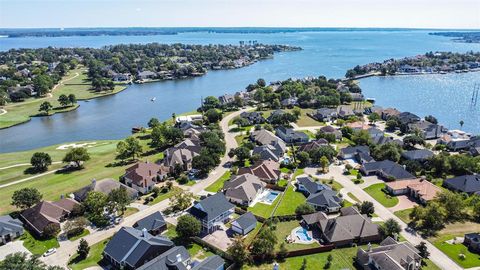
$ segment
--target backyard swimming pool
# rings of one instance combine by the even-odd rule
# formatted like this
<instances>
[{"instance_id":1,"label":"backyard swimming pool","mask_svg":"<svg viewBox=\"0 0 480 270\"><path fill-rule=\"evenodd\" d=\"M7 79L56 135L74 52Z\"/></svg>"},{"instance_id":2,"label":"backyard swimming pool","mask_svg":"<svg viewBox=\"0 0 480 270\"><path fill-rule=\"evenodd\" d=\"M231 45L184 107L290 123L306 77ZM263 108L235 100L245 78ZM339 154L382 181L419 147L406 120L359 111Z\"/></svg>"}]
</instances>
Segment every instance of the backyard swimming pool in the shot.
<instances>
[{"instance_id":1,"label":"backyard swimming pool","mask_svg":"<svg viewBox=\"0 0 480 270\"><path fill-rule=\"evenodd\" d=\"M272 204L275 200L280 194L280 192L271 190L266 190L263 195L261 201L268 204Z\"/></svg>"},{"instance_id":2,"label":"backyard swimming pool","mask_svg":"<svg viewBox=\"0 0 480 270\"><path fill-rule=\"evenodd\" d=\"M295 231L295 235L301 240L299 241L305 242L309 242L313 240L312 237L309 236L308 232L305 228L301 227Z\"/></svg>"}]
</instances>

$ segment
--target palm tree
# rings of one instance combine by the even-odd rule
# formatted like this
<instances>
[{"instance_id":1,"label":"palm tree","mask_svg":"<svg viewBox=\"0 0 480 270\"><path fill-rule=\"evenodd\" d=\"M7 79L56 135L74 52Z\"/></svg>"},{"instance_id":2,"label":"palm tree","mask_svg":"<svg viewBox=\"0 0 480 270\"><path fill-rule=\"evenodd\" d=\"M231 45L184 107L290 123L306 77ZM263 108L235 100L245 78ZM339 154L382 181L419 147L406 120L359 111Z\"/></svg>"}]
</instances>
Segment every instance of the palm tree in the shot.
<instances>
[{"instance_id":1,"label":"palm tree","mask_svg":"<svg viewBox=\"0 0 480 270\"><path fill-rule=\"evenodd\" d=\"M464 123L463 119L462 121L461 119L459 123L462 129L462 126L463 128Z\"/></svg>"}]
</instances>

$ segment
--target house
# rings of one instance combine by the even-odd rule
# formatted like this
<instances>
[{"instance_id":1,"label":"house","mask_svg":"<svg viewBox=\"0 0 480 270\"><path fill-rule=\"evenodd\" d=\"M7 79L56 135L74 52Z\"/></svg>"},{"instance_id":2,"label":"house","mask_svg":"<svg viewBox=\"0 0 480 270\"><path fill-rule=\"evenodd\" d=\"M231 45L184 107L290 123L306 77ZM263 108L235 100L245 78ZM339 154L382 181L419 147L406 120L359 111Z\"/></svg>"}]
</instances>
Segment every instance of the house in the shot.
<instances>
[{"instance_id":1,"label":"house","mask_svg":"<svg viewBox=\"0 0 480 270\"><path fill-rule=\"evenodd\" d=\"M368 155L370 155L370 150L368 146L350 146L348 147L347 147L340 149L339 153L339 157L343 159L354 159L358 153L362 153Z\"/></svg>"},{"instance_id":2,"label":"house","mask_svg":"<svg viewBox=\"0 0 480 270\"><path fill-rule=\"evenodd\" d=\"M260 160L250 167L239 168L238 175L247 174L251 174L257 176L261 180L268 183L275 183L279 180L281 175L280 166L278 163L272 160Z\"/></svg>"},{"instance_id":3,"label":"house","mask_svg":"<svg viewBox=\"0 0 480 270\"><path fill-rule=\"evenodd\" d=\"M378 161L365 163L361 166L360 171L365 175L376 175L387 180L396 180L411 179L415 177L407 171L403 166L399 164L389 160L385 160L383 161Z\"/></svg>"},{"instance_id":4,"label":"house","mask_svg":"<svg viewBox=\"0 0 480 270\"><path fill-rule=\"evenodd\" d=\"M198 202L192 207L190 209L190 214L199 220L202 224L202 233L211 233L215 231L230 219L234 211L235 206L229 202L223 193L217 193Z\"/></svg>"},{"instance_id":5,"label":"house","mask_svg":"<svg viewBox=\"0 0 480 270\"><path fill-rule=\"evenodd\" d=\"M54 226L60 229L60 223L66 219L74 209L80 205L74 199L64 198L56 202L43 201L30 208L27 209L20 213L20 218L24 223L24 225L31 229L37 236L42 236L44 231L47 226Z\"/></svg>"},{"instance_id":6,"label":"house","mask_svg":"<svg viewBox=\"0 0 480 270\"><path fill-rule=\"evenodd\" d=\"M161 234L161 233L167 229L167 224L162 214L158 211L157 211L137 221L133 226L134 229L141 230L146 229L150 234L155 235Z\"/></svg>"},{"instance_id":7,"label":"house","mask_svg":"<svg viewBox=\"0 0 480 270\"><path fill-rule=\"evenodd\" d=\"M242 112L240 115L240 117L246 119L249 123L251 125L261 124L265 123L266 119L263 117L263 113L254 111L255 112Z\"/></svg>"},{"instance_id":8,"label":"house","mask_svg":"<svg viewBox=\"0 0 480 270\"><path fill-rule=\"evenodd\" d=\"M460 130L451 130L441 136L437 141L438 145L439 144L447 145L445 146L451 151L457 151L470 148L469 147L469 146L471 138L471 134L465 132Z\"/></svg>"},{"instance_id":9,"label":"house","mask_svg":"<svg viewBox=\"0 0 480 270\"><path fill-rule=\"evenodd\" d=\"M394 108L386 108L381 111L380 114L381 119L385 121L389 120L390 117L398 117L398 114L399 116L401 112Z\"/></svg>"},{"instance_id":10,"label":"house","mask_svg":"<svg viewBox=\"0 0 480 270\"><path fill-rule=\"evenodd\" d=\"M28 85L22 86L18 85L15 87L9 87L7 90L8 94L14 94L12 93L22 92L29 96L36 96L37 94L37 93L33 85Z\"/></svg>"},{"instance_id":11,"label":"house","mask_svg":"<svg viewBox=\"0 0 480 270\"><path fill-rule=\"evenodd\" d=\"M250 138L253 141L259 145L270 145L274 147L276 149L275 152L277 156L283 156L283 155L286 151L286 145L284 141L276 136L271 132L267 130L263 129L259 129L261 130L256 130L251 133Z\"/></svg>"},{"instance_id":12,"label":"house","mask_svg":"<svg viewBox=\"0 0 480 270\"><path fill-rule=\"evenodd\" d=\"M131 74L129 73L118 73L113 71L109 71L109 75L111 79L115 82L120 82L129 81L131 78Z\"/></svg>"},{"instance_id":13,"label":"house","mask_svg":"<svg viewBox=\"0 0 480 270\"><path fill-rule=\"evenodd\" d=\"M165 178L166 178L167 170L160 165L154 163L148 162L139 162L134 165L126 169L126 173L122 177L126 185L134 189L143 194L150 192L154 186L156 182L160 181Z\"/></svg>"},{"instance_id":14,"label":"house","mask_svg":"<svg viewBox=\"0 0 480 270\"><path fill-rule=\"evenodd\" d=\"M203 116L199 114L197 114L193 115L179 116L175 118L175 123L177 127L183 123L191 123L204 120L203 119Z\"/></svg>"},{"instance_id":15,"label":"house","mask_svg":"<svg viewBox=\"0 0 480 270\"><path fill-rule=\"evenodd\" d=\"M355 131L363 130L367 130L371 127L370 126L369 124L362 121L358 121L350 123L350 122L346 124L346 126L351 128Z\"/></svg>"},{"instance_id":16,"label":"house","mask_svg":"<svg viewBox=\"0 0 480 270\"><path fill-rule=\"evenodd\" d=\"M351 107L349 106L338 106L337 109L337 114L338 118L346 119L350 117L355 115L355 113Z\"/></svg>"},{"instance_id":17,"label":"house","mask_svg":"<svg viewBox=\"0 0 480 270\"><path fill-rule=\"evenodd\" d=\"M336 191L329 189L325 189L317 193L308 196L306 202L310 205L314 207L318 211L322 211L327 213L331 213L338 212L342 206L342 199L338 196Z\"/></svg>"},{"instance_id":18,"label":"house","mask_svg":"<svg viewBox=\"0 0 480 270\"><path fill-rule=\"evenodd\" d=\"M276 110L272 112L271 113L270 115L267 119L266 118L267 122L271 123L273 119L279 116L281 116L285 114L286 114L286 112L282 110Z\"/></svg>"},{"instance_id":19,"label":"house","mask_svg":"<svg viewBox=\"0 0 480 270\"><path fill-rule=\"evenodd\" d=\"M443 182L443 185L447 188L455 191L468 193L469 194L480 194L480 175L474 175L465 175L447 179Z\"/></svg>"},{"instance_id":20,"label":"house","mask_svg":"<svg viewBox=\"0 0 480 270\"><path fill-rule=\"evenodd\" d=\"M188 269L193 270L224 270L224 266L225 262L220 256L216 255L210 256L200 262L194 261L193 263L188 252L185 247L181 246L176 246L149 261L142 266L136 269L141 270L184 270Z\"/></svg>"},{"instance_id":21,"label":"house","mask_svg":"<svg viewBox=\"0 0 480 270\"><path fill-rule=\"evenodd\" d=\"M394 141L392 137L382 136L374 136L376 137L371 137L371 143L374 145L381 145L392 142L401 142L400 146L401 145L403 145L403 141L400 140Z\"/></svg>"},{"instance_id":22,"label":"house","mask_svg":"<svg viewBox=\"0 0 480 270\"><path fill-rule=\"evenodd\" d=\"M167 238L160 236L153 236L145 229L139 230L129 227L122 227L111 239L107 244L103 252L103 258L107 261L116 269L136 269L160 255L174 247L174 243Z\"/></svg>"},{"instance_id":23,"label":"house","mask_svg":"<svg viewBox=\"0 0 480 270\"><path fill-rule=\"evenodd\" d=\"M217 255L214 255L209 257L192 267L191 270L224 270L225 261L221 257Z\"/></svg>"},{"instance_id":24,"label":"house","mask_svg":"<svg viewBox=\"0 0 480 270\"><path fill-rule=\"evenodd\" d=\"M382 241L379 246L372 248L370 244L367 250L360 247L357 252L356 261L361 268L360 269L368 270L375 269L402 270L419 270L423 267L421 265L422 259L418 250L408 242L396 242L392 237L388 237Z\"/></svg>"},{"instance_id":25,"label":"house","mask_svg":"<svg viewBox=\"0 0 480 270\"><path fill-rule=\"evenodd\" d=\"M271 145L264 145L260 146L255 146L252 152L252 155L258 155L260 160L272 160L276 162L279 162L282 157L283 153Z\"/></svg>"},{"instance_id":26,"label":"house","mask_svg":"<svg viewBox=\"0 0 480 270\"><path fill-rule=\"evenodd\" d=\"M431 123L427 121L423 120L418 122L408 124L408 130L412 131L419 130L423 138L427 140L436 139L438 138L446 131L444 127L440 125Z\"/></svg>"},{"instance_id":27,"label":"house","mask_svg":"<svg viewBox=\"0 0 480 270\"><path fill-rule=\"evenodd\" d=\"M414 123L420 121L421 119L420 117L410 112L403 112L398 115L398 118L401 124L406 124L406 125Z\"/></svg>"},{"instance_id":28,"label":"house","mask_svg":"<svg viewBox=\"0 0 480 270\"><path fill-rule=\"evenodd\" d=\"M434 156L434 153L431 151L427 149L419 149L417 150L413 150L407 151L402 153L402 157L407 160L413 160L423 162L429 159Z\"/></svg>"},{"instance_id":29,"label":"house","mask_svg":"<svg viewBox=\"0 0 480 270\"><path fill-rule=\"evenodd\" d=\"M24 234L23 224L19 219L15 219L8 215L3 215L5 216L0 216L0 244L5 244L19 237Z\"/></svg>"},{"instance_id":30,"label":"house","mask_svg":"<svg viewBox=\"0 0 480 270\"><path fill-rule=\"evenodd\" d=\"M257 220L254 215L250 212L246 212L246 213L242 215L231 223L231 229L235 232L241 235L245 235L255 229L257 222Z\"/></svg>"},{"instance_id":31,"label":"house","mask_svg":"<svg viewBox=\"0 0 480 270\"><path fill-rule=\"evenodd\" d=\"M347 215L341 215L335 218L331 218L322 220L317 224L320 230L320 237L326 242L335 245L336 247L349 246L354 243L361 244L380 241L381 237L378 230L378 225L372 222L368 216L359 214L358 212L353 211Z\"/></svg>"},{"instance_id":32,"label":"house","mask_svg":"<svg viewBox=\"0 0 480 270\"><path fill-rule=\"evenodd\" d=\"M367 131L372 139L379 137L385 137L385 133L381 130L377 128L373 127L372 127L368 129L367 130Z\"/></svg>"},{"instance_id":33,"label":"house","mask_svg":"<svg viewBox=\"0 0 480 270\"><path fill-rule=\"evenodd\" d=\"M350 92L349 94L351 98L351 101L357 102L365 100L365 98L363 94L361 93L354 93Z\"/></svg>"},{"instance_id":34,"label":"house","mask_svg":"<svg viewBox=\"0 0 480 270\"><path fill-rule=\"evenodd\" d=\"M321 139L311 141L307 143L301 144L298 149L298 152L307 152L318 149L320 147L328 145L328 141L325 139L321 138Z\"/></svg>"},{"instance_id":35,"label":"house","mask_svg":"<svg viewBox=\"0 0 480 270\"><path fill-rule=\"evenodd\" d=\"M314 180L307 176L303 176L305 177L297 177L296 181L297 191L304 193L307 197L313 194L317 193L326 189L331 189L330 187L319 182L314 181Z\"/></svg>"},{"instance_id":36,"label":"house","mask_svg":"<svg viewBox=\"0 0 480 270\"><path fill-rule=\"evenodd\" d=\"M163 165L169 168L171 174L175 169L178 165L182 170L187 171L191 170L192 166L193 158L199 155L201 148L200 141L195 139L187 139L164 151Z\"/></svg>"},{"instance_id":37,"label":"house","mask_svg":"<svg viewBox=\"0 0 480 270\"><path fill-rule=\"evenodd\" d=\"M399 181L394 181L386 183L386 190L393 195L397 196L400 195L406 195L415 200L417 200L421 203L425 205L429 201L435 198L438 193L442 192L440 188L428 181L423 179L411 179L407 180Z\"/></svg>"},{"instance_id":38,"label":"house","mask_svg":"<svg viewBox=\"0 0 480 270\"><path fill-rule=\"evenodd\" d=\"M298 105L298 98L294 97L290 97L290 98L283 99L281 102L282 107L292 108L297 105Z\"/></svg>"},{"instance_id":39,"label":"house","mask_svg":"<svg viewBox=\"0 0 480 270\"><path fill-rule=\"evenodd\" d=\"M309 139L308 135L303 132L293 130L293 129L281 126L276 129L276 136L277 136L283 140L284 142L294 144L305 143L309 141Z\"/></svg>"},{"instance_id":40,"label":"house","mask_svg":"<svg viewBox=\"0 0 480 270\"><path fill-rule=\"evenodd\" d=\"M321 122L328 122L336 119L337 118L338 118L337 110L332 108L319 108L321 109L317 109L312 115L309 115L314 119Z\"/></svg>"},{"instance_id":41,"label":"house","mask_svg":"<svg viewBox=\"0 0 480 270\"><path fill-rule=\"evenodd\" d=\"M326 134L332 134L334 135L336 140L341 140L342 138L342 132L339 130L338 130L331 126L328 125L321 128L320 127L320 132Z\"/></svg>"},{"instance_id":42,"label":"house","mask_svg":"<svg viewBox=\"0 0 480 270\"><path fill-rule=\"evenodd\" d=\"M313 230L321 220L325 220L329 218L328 217L324 212L319 211L311 214L303 215L302 214L302 219L301 223L308 228L308 229Z\"/></svg>"},{"instance_id":43,"label":"house","mask_svg":"<svg viewBox=\"0 0 480 270\"><path fill-rule=\"evenodd\" d=\"M94 178L90 184L78 190L73 193L75 200L79 202L83 202L86 198L89 192L93 191L102 193L108 195L112 190L120 188L125 188L129 195L130 199L135 200L138 196L138 191L132 188L127 186L116 180L112 179L104 179L98 181Z\"/></svg>"},{"instance_id":44,"label":"house","mask_svg":"<svg viewBox=\"0 0 480 270\"><path fill-rule=\"evenodd\" d=\"M157 77L157 73L147 70L146 71L138 72L137 74L137 78L140 80L153 79Z\"/></svg>"},{"instance_id":45,"label":"house","mask_svg":"<svg viewBox=\"0 0 480 270\"><path fill-rule=\"evenodd\" d=\"M218 97L220 98L218 98L221 105L224 105L229 104L235 101L235 96L232 94L225 94L221 96Z\"/></svg>"},{"instance_id":46,"label":"house","mask_svg":"<svg viewBox=\"0 0 480 270\"><path fill-rule=\"evenodd\" d=\"M230 202L241 205L248 206L263 192L266 186L266 183L260 180L257 176L248 173L245 174L234 176L228 181L224 183L223 189L226 197Z\"/></svg>"},{"instance_id":47,"label":"house","mask_svg":"<svg viewBox=\"0 0 480 270\"><path fill-rule=\"evenodd\" d=\"M465 234L463 244L468 247L469 250L478 254L480 254L480 233L467 233L469 234Z\"/></svg>"}]
</instances>

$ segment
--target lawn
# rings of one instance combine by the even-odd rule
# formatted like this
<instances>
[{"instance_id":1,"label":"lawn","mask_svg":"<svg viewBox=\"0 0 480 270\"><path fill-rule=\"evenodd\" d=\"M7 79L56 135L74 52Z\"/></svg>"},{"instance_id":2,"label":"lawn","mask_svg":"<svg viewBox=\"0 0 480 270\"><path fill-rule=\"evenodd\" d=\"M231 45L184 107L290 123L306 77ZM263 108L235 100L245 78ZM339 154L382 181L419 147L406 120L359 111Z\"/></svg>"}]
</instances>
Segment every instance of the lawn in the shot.
<instances>
[{"instance_id":1,"label":"lawn","mask_svg":"<svg viewBox=\"0 0 480 270\"><path fill-rule=\"evenodd\" d=\"M102 258L102 254L105 247L110 239L105 239L107 240L102 241L91 246L90 245L90 250L88 256L83 260L76 262L77 254L74 254L71 258L68 265L72 270L79 270L89 268L87 267L97 266L100 261Z\"/></svg>"},{"instance_id":2,"label":"lawn","mask_svg":"<svg viewBox=\"0 0 480 270\"><path fill-rule=\"evenodd\" d=\"M360 203L360 201L353 193L349 192L347 194L350 198L359 203Z\"/></svg>"},{"instance_id":3,"label":"lawn","mask_svg":"<svg viewBox=\"0 0 480 270\"><path fill-rule=\"evenodd\" d=\"M387 208L394 207L399 201L397 197L386 194L382 189L386 188L384 183L377 183L379 184L374 184L364 189L365 193L366 192L377 201Z\"/></svg>"},{"instance_id":4,"label":"lawn","mask_svg":"<svg viewBox=\"0 0 480 270\"><path fill-rule=\"evenodd\" d=\"M236 138L235 139L238 145L240 146L248 136L249 135L238 135L234 137Z\"/></svg>"},{"instance_id":5,"label":"lawn","mask_svg":"<svg viewBox=\"0 0 480 270\"><path fill-rule=\"evenodd\" d=\"M24 241L23 242L23 246L27 249L33 254L36 255L40 255L44 253L49 249L51 248L55 248L59 247L59 244L56 238L53 238L45 240L38 239L34 236L27 230L25 230L23 235L21 236L20 240Z\"/></svg>"},{"instance_id":6,"label":"lawn","mask_svg":"<svg viewBox=\"0 0 480 270\"><path fill-rule=\"evenodd\" d=\"M205 189L206 191L215 193L222 189L224 185L225 182L229 180L231 176L231 172L230 171L226 171L222 176L213 183L210 185Z\"/></svg>"},{"instance_id":7,"label":"lawn","mask_svg":"<svg viewBox=\"0 0 480 270\"><path fill-rule=\"evenodd\" d=\"M323 185L324 184L329 185L333 190L338 191L342 189L343 187L344 186L339 183L333 180L327 179L319 179Z\"/></svg>"},{"instance_id":8,"label":"lawn","mask_svg":"<svg viewBox=\"0 0 480 270\"><path fill-rule=\"evenodd\" d=\"M250 211L254 214L262 217L267 218L271 216L275 208L275 207L279 202L282 195L280 194L271 205L266 204L258 202L252 207L250 207L249 206L248 211Z\"/></svg>"},{"instance_id":9,"label":"lawn","mask_svg":"<svg viewBox=\"0 0 480 270\"><path fill-rule=\"evenodd\" d=\"M394 214L404 222L407 224L411 221L409 214L412 212L413 208L409 208L411 209L406 209L394 212Z\"/></svg>"},{"instance_id":10,"label":"lawn","mask_svg":"<svg viewBox=\"0 0 480 270\"><path fill-rule=\"evenodd\" d=\"M91 234L90 233L88 229L84 229L82 233L78 235L70 237L69 239L70 241L74 241L78 239L83 238L83 237L89 235L87 234Z\"/></svg>"},{"instance_id":11,"label":"lawn","mask_svg":"<svg viewBox=\"0 0 480 270\"><path fill-rule=\"evenodd\" d=\"M123 212L123 217L127 217L140 211L139 210L139 209L132 207L127 207L124 213Z\"/></svg>"},{"instance_id":12,"label":"lawn","mask_svg":"<svg viewBox=\"0 0 480 270\"><path fill-rule=\"evenodd\" d=\"M280 222L275 225L276 226L275 233L277 237L277 243L275 248L277 251L280 250L281 243L285 243L285 247L290 251L310 248L319 247L320 245L319 243L315 242L311 244L288 243L285 241L287 236L290 235L292 230L300 226L300 225L299 221L295 220L291 221L285 222Z\"/></svg>"},{"instance_id":13,"label":"lawn","mask_svg":"<svg viewBox=\"0 0 480 270\"><path fill-rule=\"evenodd\" d=\"M431 240L429 240L433 245L439 249L459 265L464 268L479 267L480 265L480 254L471 253L466 246L461 243L453 244L446 243L445 241L453 239L455 237L463 237L465 234L439 234L440 236ZM460 259L459 254L464 254L466 259Z\"/></svg>"},{"instance_id":14,"label":"lawn","mask_svg":"<svg viewBox=\"0 0 480 270\"><path fill-rule=\"evenodd\" d=\"M254 237L255 237L262 226L262 223L258 222L257 221L255 229L248 233L244 238L245 243L248 245L253 241Z\"/></svg>"},{"instance_id":15,"label":"lawn","mask_svg":"<svg viewBox=\"0 0 480 270\"><path fill-rule=\"evenodd\" d=\"M148 203L148 205L153 205L158 203L166 199L168 199L174 195L179 191L182 189L178 187L173 187L169 192L165 193L162 194L158 196Z\"/></svg>"},{"instance_id":16,"label":"lawn","mask_svg":"<svg viewBox=\"0 0 480 270\"><path fill-rule=\"evenodd\" d=\"M295 209L300 205L304 203L305 203L306 199L304 195L300 192L296 192L294 189L294 186L290 184L287 188L281 202L279 204L274 214L277 215L288 215L295 214Z\"/></svg>"}]
</instances>

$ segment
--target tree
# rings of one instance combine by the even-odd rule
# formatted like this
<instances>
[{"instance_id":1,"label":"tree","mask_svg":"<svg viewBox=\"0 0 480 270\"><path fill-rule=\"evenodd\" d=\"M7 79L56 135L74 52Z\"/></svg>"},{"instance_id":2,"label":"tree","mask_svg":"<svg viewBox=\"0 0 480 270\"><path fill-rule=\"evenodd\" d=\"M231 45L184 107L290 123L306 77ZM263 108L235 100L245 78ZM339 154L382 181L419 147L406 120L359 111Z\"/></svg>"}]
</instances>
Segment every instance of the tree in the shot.
<instances>
[{"instance_id":1,"label":"tree","mask_svg":"<svg viewBox=\"0 0 480 270\"><path fill-rule=\"evenodd\" d=\"M419 255L424 259L429 259L427 258L431 255L430 254L428 250L428 246L427 248L426 242L422 241L417 245L414 247L419 251Z\"/></svg>"},{"instance_id":2,"label":"tree","mask_svg":"<svg viewBox=\"0 0 480 270\"><path fill-rule=\"evenodd\" d=\"M195 236L199 235L201 231L202 227L201 222L191 215L187 214L180 217L177 222L176 231L179 237L185 239Z\"/></svg>"},{"instance_id":3,"label":"tree","mask_svg":"<svg viewBox=\"0 0 480 270\"><path fill-rule=\"evenodd\" d=\"M302 262L302 264L300 268L300 270L307 270L307 260L305 257Z\"/></svg>"},{"instance_id":4,"label":"tree","mask_svg":"<svg viewBox=\"0 0 480 270\"><path fill-rule=\"evenodd\" d=\"M184 191L185 190L181 190L177 192L176 192L175 196L171 196L170 203L169 207L172 212L176 212L185 210L186 209L191 205L192 201L194 198L192 193Z\"/></svg>"},{"instance_id":5,"label":"tree","mask_svg":"<svg viewBox=\"0 0 480 270\"><path fill-rule=\"evenodd\" d=\"M396 239L398 235L401 231L401 227L397 221L392 218L385 220L385 223L381 224L379 227L379 233L385 238L389 236L394 238Z\"/></svg>"},{"instance_id":6,"label":"tree","mask_svg":"<svg viewBox=\"0 0 480 270\"><path fill-rule=\"evenodd\" d=\"M183 185L188 183L190 180L185 174L181 174L179 178L177 180L178 183Z\"/></svg>"},{"instance_id":7,"label":"tree","mask_svg":"<svg viewBox=\"0 0 480 270\"><path fill-rule=\"evenodd\" d=\"M216 166L216 162L215 158L207 153L203 153L203 155L201 151L200 155L196 156L192 159L192 167L198 170L199 170L200 174L205 175L207 175L210 170L214 167Z\"/></svg>"},{"instance_id":8,"label":"tree","mask_svg":"<svg viewBox=\"0 0 480 270\"><path fill-rule=\"evenodd\" d=\"M431 235L444 227L445 221L447 214L445 208L438 203L434 200L429 202L426 207L423 208L418 206L415 206L409 216L410 216L413 225L417 228L423 231L425 235Z\"/></svg>"},{"instance_id":9,"label":"tree","mask_svg":"<svg viewBox=\"0 0 480 270\"><path fill-rule=\"evenodd\" d=\"M123 214L126 209L127 205L129 205L132 201L125 187L121 186L121 187L112 190L108 195L107 199L112 208L112 210L119 211Z\"/></svg>"},{"instance_id":10,"label":"tree","mask_svg":"<svg viewBox=\"0 0 480 270\"><path fill-rule=\"evenodd\" d=\"M446 217L448 221L458 221L465 217L465 202L461 194L453 192L448 190L445 190L438 194L437 193L436 201L438 202L445 208L447 215Z\"/></svg>"},{"instance_id":11,"label":"tree","mask_svg":"<svg viewBox=\"0 0 480 270\"><path fill-rule=\"evenodd\" d=\"M64 94L63 94L59 96L58 101L62 107L63 107L67 106L70 102L68 96L67 96Z\"/></svg>"},{"instance_id":12,"label":"tree","mask_svg":"<svg viewBox=\"0 0 480 270\"><path fill-rule=\"evenodd\" d=\"M263 78L259 78L257 81L257 85L261 87L265 87L266 85L266 83L264 79Z\"/></svg>"},{"instance_id":13,"label":"tree","mask_svg":"<svg viewBox=\"0 0 480 270\"><path fill-rule=\"evenodd\" d=\"M363 214L367 215L367 216L371 217L375 210L374 208L374 204L372 202L368 201L363 201L359 206L360 213Z\"/></svg>"},{"instance_id":14,"label":"tree","mask_svg":"<svg viewBox=\"0 0 480 270\"><path fill-rule=\"evenodd\" d=\"M425 145L425 140L421 136L415 135L409 135L405 137L404 137L403 141L406 146L406 147L410 148L414 148L415 145Z\"/></svg>"},{"instance_id":15,"label":"tree","mask_svg":"<svg viewBox=\"0 0 480 270\"><path fill-rule=\"evenodd\" d=\"M380 120L380 116L378 115L379 114L374 112L372 113L368 116L369 121L373 124L379 120Z\"/></svg>"},{"instance_id":16,"label":"tree","mask_svg":"<svg viewBox=\"0 0 480 270\"><path fill-rule=\"evenodd\" d=\"M248 248L242 236L235 236L233 240L231 245L229 246L227 250L227 254L233 259L234 263L238 266L242 266L242 265L250 260L250 256Z\"/></svg>"},{"instance_id":17,"label":"tree","mask_svg":"<svg viewBox=\"0 0 480 270\"><path fill-rule=\"evenodd\" d=\"M66 233L68 238L79 235L83 232L85 228L88 224L88 220L84 217L77 217L77 218L70 220L66 221L63 227L63 231L67 232Z\"/></svg>"},{"instance_id":18,"label":"tree","mask_svg":"<svg viewBox=\"0 0 480 270\"><path fill-rule=\"evenodd\" d=\"M17 190L13 192L11 205L13 205L18 208L23 209L29 208L38 203L42 200L42 194L35 188L22 188L24 189Z\"/></svg>"},{"instance_id":19,"label":"tree","mask_svg":"<svg viewBox=\"0 0 480 270\"><path fill-rule=\"evenodd\" d=\"M307 166L311 163L311 160L309 154L306 152L302 151L297 153L296 158L299 163L299 167L303 168Z\"/></svg>"},{"instance_id":20,"label":"tree","mask_svg":"<svg viewBox=\"0 0 480 270\"><path fill-rule=\"evenodd\" d=\"M76 96L73 94L69 94L68 97L69 103L72 105L76 104L77 102Z\"/></svg>"},{"instance_id":21,"label":"tree","mask_svg":"<svg viewBox=\"0 0 480 270\"><path fill-rule=\"evenodd\" d=\"M42 236L48 239L56 237L60 231L60 227L58 224L54 223L50 223L44 227Z\"/></svg>"},{"instance_id":22,"label":"tree","mask_svg":"<svg viewBox=\"0 0 480 270\"><path fill-rule=\"evenodd\" d=\"M429 115L424 117L425 121L427 121L433 124L438 124L438 122L437 118L433 117L435 116Z\"/></svg>"},{"instance_id":23,"label":"tree","mask_svg":"<svg viewBox=\"0 0 480 270\"><path fill-rule=\"evenodd\" d=\"M207 96L203 101L202 111L206 111L210 109L218 108L220 104L220 103L217 97L211 96Z\"/></svg>"},{"instance_id":24,"label":"tree","mask_svg":"<svg viewBox=\"0 0 480 270\"><path fill-rule=\"evenodd\" d=\"M24 252L16 252L7 255L4 260L0 262L0 270L63 270L63 268L58 266L47 266L39 259L39 255L29 255Z\"/></svg>"},{"instance_id":25,"label":"tree","mask_svg":"<svg viewBox=\"0 0 480 270\"><path fill-rule=\"evenodd\" d=\"M309 204L305 203L298 205L296 209L295 210L295 214L298 215L302 215L311 214L315 212L315 208Z\"/></svg>"},{"instance_id":26,"label":"tree","mask_svg":"<svg viewBox=\"0 0 480 270\"><path fill-rule=\"evenodd\" d=\"M204 115L209 123L215 123L221 120L222 118L222 113L220 112L216 109L212 108L212 109L207 110Z\"/></svg>"},{"instance_id":27,"label":"tree","mask_svg":"<svg viewBox=\"0 0 480 270\"><path fill-rule=\"evenodd\" d=\"M126 157L131 157L133 161L137 157L142 153L143 153L143 148L138 139L132 136L130 136L123 142L119 142L117 145L117 158L122 160L128 158Z\"/></svg>"},{"instance_id":28,"label":"tree","mask_svg":"<svg viewBox=\"0 0 480 270\"><path fill-rule=\"evenodd\" d=\"M53 107L50 102L46 101L44 102L40 105L39 110L40 112L44 112L48 115L49 112Z\"/></svg>"},{"instance_id":29,"label":"tree","mask_svg":"<svg viewBox=\"0 0 480 270\"><path fill-rule=\"evenodd\" d=\"M285 259L288 253L288 249L286 247L285 243L282 243L280 246L279 251L277 253L277 257L281 260Z\"/></svg>"},{"instance_id":30,"label":"tree","mask_svg":"<svg viewBox=\"0 0 480 270\"><path fill-rule=\"evenodd\" d=\"M35 89L39 97L40 96L44 96L47 92L51 91L50 90L54 85L54 83L50 76L45 74L43 74L36 76L33 80L34 89Z\"/></svg>"},{"instance_id":31,"label":"tree","mask_svg":"<svg viewBox=\"0 0 480 270\"><path fill-rule=\"evenodd\" d=\"M367 130L361 130L353 132L351 139L356 145L368 145L371 143L371 139L370 135Z\"/></svg>"},{"instance_id":32,"label":"tree","mask_svg":"<svg viewBox=\"0 0 480 270\"><path fill-rule=\"evenodd\" d=\"M157 119L159 118L151 118L148 123L148 127L151 128L153 128L160 125L161 124L159 120Z\"/></svg>"},{"instance_id":33,"label":"tree","mask_svg":"<svg viewBox=\"0 0 480 270\"><path fill-rule=\"evenodd\" d=\"M324 172L328 171L328 167L330 162L329 161L327 157L326 156L322 156L320 159L320 167L322 168L323 172Z\"/></svg>"},{"instance_id":34,"label":"tree","mask_svg":"<svg viewBox=\"0 0 480 270\"><path fill-rule=\"evenodd\" d=\"M108 225L108 218L104 215L104 211L107 205L108 199L107 195L101 192L93 191L89 191L87 196L83 203L84 208L87 213L87 217L91 222L100 227Z\"/></svg>"},{"instance_id":35,"label":"tree","mask_svg":"<svg viewBox=\"0 0 480 270\"><path fill-rule=\"evenodd\" d=\"M63 159L64 164L65 163L69 163L73 162L77 168L83 168L83 162L90 160L90 156L88 153L87 149L83 147L79 147L77 148L73 148L69 150Z\"/></svg>"},{"instance_id":36,"label":"tree","mask_svg":"<svg viewBox=\"0 0 480 270\"><path fill-rule=\"evenodd\" d=\"M270 227L266 226L260 232L257 236L252 243L251 247L251 251L253 255L259 256L263 258L269 258L273 257L275 246L277 242L277 237Z\"/></svg>"},{"instance_id":37,"label":"tree","mask_svg":"<svg viewBox=\"0 0 480 270\"><path fill-rule=\"evenodd\" d=\"M331 264L333 260L333 257L330 253L327 257L327 260L323 268L325 269L329 269L331 266Z\"/></svg>"},{"instance_id":38,"label":"tree","mask_svg":"<svg viewBox=\"0 0 480 270\"><path fill-rule=\"evenodd\" d=\"M49 168L47 167L53 163L49 154L44 152L37 152L32 155L30 163L36 171L45 171Z\"/></svg>"},{"instance_id":39,"label":"tree","mask_svg":"<svg viewBox=\"0 0 480 270\"><path fill-rule=\"evenodd\" d=\"M234 150L235 157L236 156L238 161L242 164L243 164L245 160L249 159L251 156L250 151L251 150L244 146L241 146L237 148Z\"/></svg>"},{"instance_id":40,"label":"tree","mask_svg":"<svg viewBox=\"0 0 480 270\"><path fill-rule=\"evenodd\" d=\"M84 239L82 238L79 243L78 247L77 248L77 253L79 257L80 258L84 259L88 256L90 249L88 242Z\"/></svg>"},{"instance_id":41,"label":"tree","mask_svg":"<svg viewBox=\"0 0 480 270\"><path fill-rule=\"evenodd\" d=\"M379 161L384 160L390 160L395 162L399 161L401 157L402 149L397 143L393 142L389 142L381 145L377 145L372 153L372 155L375 159Z\"/></svg>"}]
</instances>

